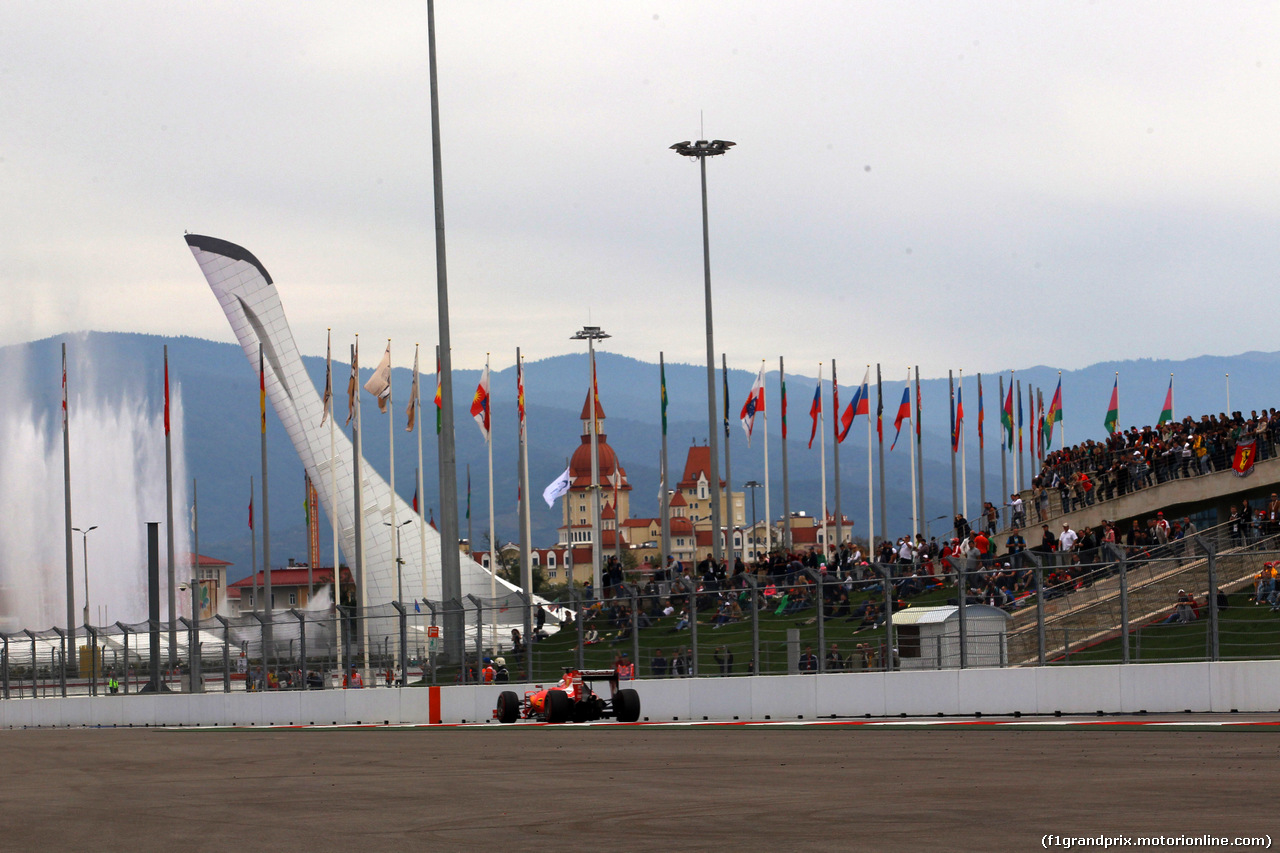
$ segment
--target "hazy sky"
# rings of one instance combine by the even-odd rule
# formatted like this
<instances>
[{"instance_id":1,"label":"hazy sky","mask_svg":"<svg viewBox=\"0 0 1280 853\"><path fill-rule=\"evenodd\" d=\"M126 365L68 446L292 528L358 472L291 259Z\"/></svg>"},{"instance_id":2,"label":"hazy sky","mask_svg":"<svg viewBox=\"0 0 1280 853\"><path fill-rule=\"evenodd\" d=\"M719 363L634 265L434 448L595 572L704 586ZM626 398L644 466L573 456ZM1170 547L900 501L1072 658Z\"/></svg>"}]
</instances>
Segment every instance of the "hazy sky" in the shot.
<instances>
[{"instance_id":1,"label":"hazy sky","mask_svg":"<svg viewBox=\"0 0 1280 853\"><path fill-rule=\"evenodd\" d=\"M604 348L649 360L705 360L698 166L668 150L672 142L703 137L735 140L737 148L708 164L716 344L737 368L785 355L790 371L814 375L818 361L919 363L925 376L1046 364L1073 369L1099 360L1279 350L1270 320L1280 259L1280 6L1274 3L1132 2L438 2L437 25L449 282L455 366L509 365L517 345L532 359L581 349L567 338L588 322L614 334ZM354 332L370 343L393 337L397 367L411 363L411 344L437 341L425 3L8 2L0 35L0 275L7 305L0 319L0 344L90 328L234 339L182 238L184 229L244 244L274 276L303 352L322 355L328 325L341 353Z\"/></svg>"}]
</instances>

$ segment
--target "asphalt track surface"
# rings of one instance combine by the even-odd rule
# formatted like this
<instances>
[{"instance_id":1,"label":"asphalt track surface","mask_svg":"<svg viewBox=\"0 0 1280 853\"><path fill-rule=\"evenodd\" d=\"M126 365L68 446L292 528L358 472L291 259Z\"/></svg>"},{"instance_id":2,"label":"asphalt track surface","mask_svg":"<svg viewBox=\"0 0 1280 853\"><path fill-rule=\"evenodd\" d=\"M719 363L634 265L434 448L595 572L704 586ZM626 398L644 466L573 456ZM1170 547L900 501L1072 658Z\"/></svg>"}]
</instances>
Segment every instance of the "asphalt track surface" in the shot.
<instances>
[{"instance_id":1,"label":"asphalt track surface","mask_svg":"<svg viewBox=\"0 0 1280 853\"><path fill-rule=\"evenodd\" d=\"M1264 836L1280 828L1280 723L1273 717L1191 715L1167 718L973 720L739 725L638 724L234 729L56 729L0 731L2 765L0 851L191 851L610 850L1024 851L1042 848L1043 836Z\"/></svg>"}]
</instances>

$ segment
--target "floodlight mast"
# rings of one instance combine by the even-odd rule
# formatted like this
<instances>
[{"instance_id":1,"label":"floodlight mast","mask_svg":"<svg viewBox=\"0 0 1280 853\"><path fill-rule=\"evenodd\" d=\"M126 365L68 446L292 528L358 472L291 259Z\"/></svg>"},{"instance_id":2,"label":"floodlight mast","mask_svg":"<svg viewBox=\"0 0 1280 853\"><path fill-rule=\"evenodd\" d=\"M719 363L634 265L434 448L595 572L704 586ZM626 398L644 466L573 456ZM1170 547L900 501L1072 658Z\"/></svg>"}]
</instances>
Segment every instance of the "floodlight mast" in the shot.
<instances>
[{"instance_id":1,"label":"floodlight mast","mask_svg":"<svg viewBox=\"0 0 1280 853\"><path fill-rule=\"evenodd\" d=\"M722 558L721 488L718 463L719 445L716 420L717 410L715 382L715 352L713 338L713 319L711 285L706 170L706 158L724 154L737 143L721 140L699 140L695 142L685 141L673 144L670 148L682 156L698 159L700 167L703 235L705 314L707 353L708 419L709 470L707 474L711 489L712 557L718 564Z\"/></svg>"}]
</instances>

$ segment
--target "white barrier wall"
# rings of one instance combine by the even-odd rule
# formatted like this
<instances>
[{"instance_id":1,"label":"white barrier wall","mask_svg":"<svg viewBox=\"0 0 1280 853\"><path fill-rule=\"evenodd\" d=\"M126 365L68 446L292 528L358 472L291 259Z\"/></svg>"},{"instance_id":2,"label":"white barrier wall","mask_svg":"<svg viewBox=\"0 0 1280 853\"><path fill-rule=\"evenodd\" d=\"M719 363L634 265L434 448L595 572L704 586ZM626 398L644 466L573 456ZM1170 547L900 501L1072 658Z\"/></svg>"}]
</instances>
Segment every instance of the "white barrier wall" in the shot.
<instances>
[{"instance_id":1,"label":"white barrier wall","mask_svg":"<svg viewBox=\"0 0 1280 853\"><path fill-rule=\"evenodd\" d=\"M1233 662L958 670L653 680L638 680L643 720L793 720L802 718L964 715L1026 715L1206 711L1275 712L1280 710L1280 661ZM0 700L0 728L112 726L428 724L435 704L440 723L490 721L498 693L505 688L522 694L527 684L265 693L140 695Z\"/></svg>"}]
</instances>

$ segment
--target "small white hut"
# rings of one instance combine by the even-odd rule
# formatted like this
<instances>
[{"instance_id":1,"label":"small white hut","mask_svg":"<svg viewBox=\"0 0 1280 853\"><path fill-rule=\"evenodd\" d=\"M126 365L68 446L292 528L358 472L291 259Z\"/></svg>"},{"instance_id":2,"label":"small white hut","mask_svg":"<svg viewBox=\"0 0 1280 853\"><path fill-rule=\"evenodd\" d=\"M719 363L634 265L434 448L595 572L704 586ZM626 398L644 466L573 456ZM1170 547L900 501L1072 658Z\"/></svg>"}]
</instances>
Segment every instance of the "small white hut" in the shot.
<instances>
[{"instance_id":1,"label":"small white hut","mask_svg":"<svg viewBox=\"0 0 1280 853\"><path fill-rule=\"evenodd\" d=\"M915 607L897 611L892 616L901 670L956 668L960 666L960 614L958 605ZM966 667L1001 667L1007 664L1007 632L1012 616L999 608L980 604L969 604L965 610L967 650Z\"/></svg>"}]
</instances>

